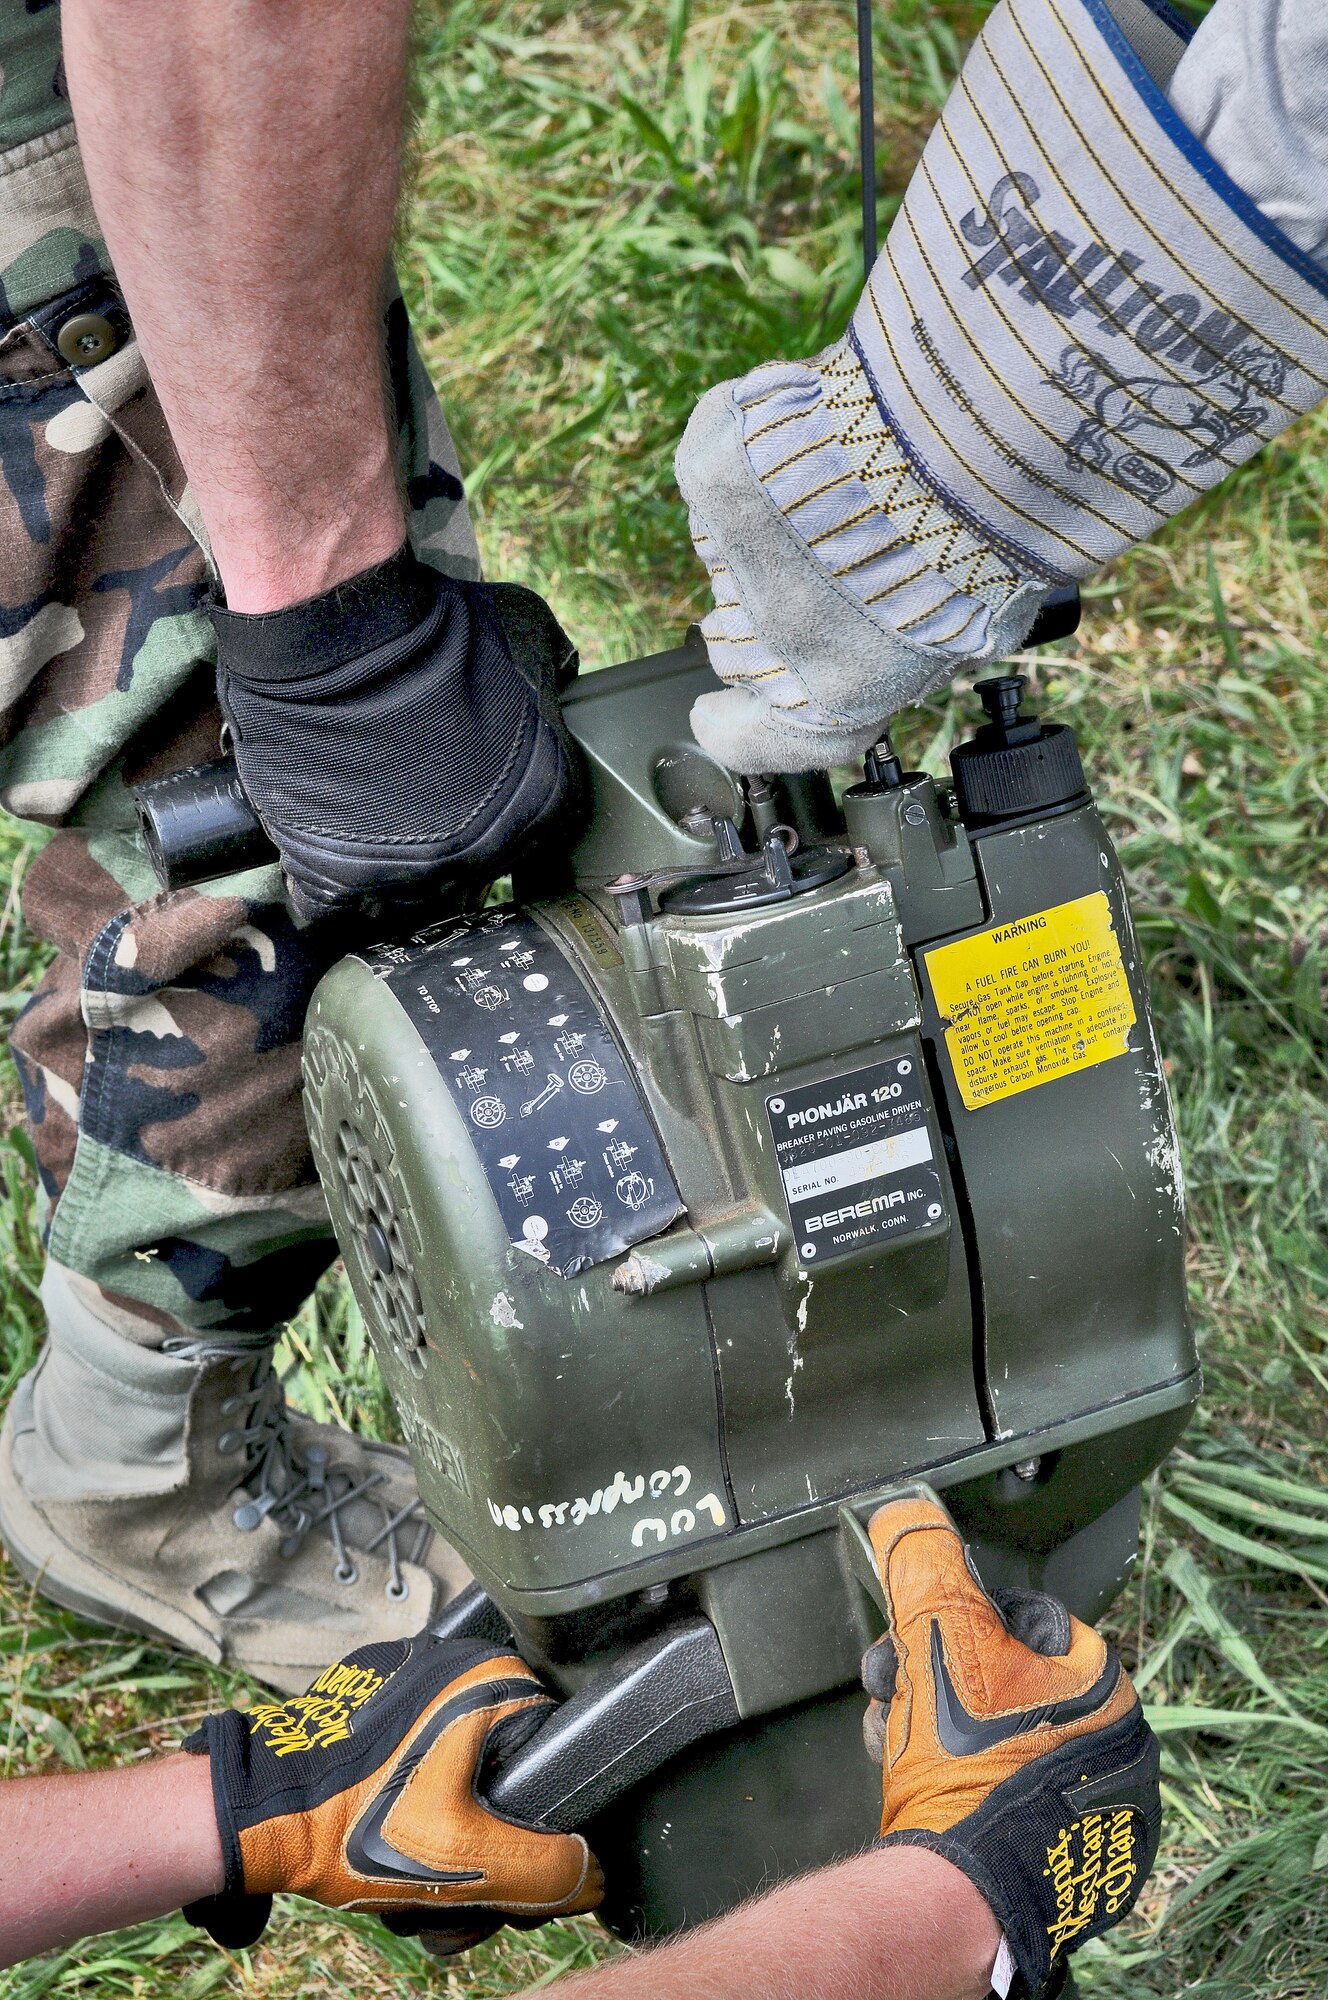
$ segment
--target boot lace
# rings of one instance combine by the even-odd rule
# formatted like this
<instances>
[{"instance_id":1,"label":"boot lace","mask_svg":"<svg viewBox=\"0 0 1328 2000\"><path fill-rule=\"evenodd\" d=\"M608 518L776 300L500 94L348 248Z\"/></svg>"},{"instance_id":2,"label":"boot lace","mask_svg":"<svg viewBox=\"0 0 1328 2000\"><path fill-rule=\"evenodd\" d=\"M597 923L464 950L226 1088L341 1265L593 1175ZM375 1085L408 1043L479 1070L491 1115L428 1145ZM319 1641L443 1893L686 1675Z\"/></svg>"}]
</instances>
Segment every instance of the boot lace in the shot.
<instances>
[{"instance_id":1,"label":"boot lace","mask_svg":"<svg viewBox=\"0 0 1328 2000\"><path fill-rule=\"evenodd\" d=\"M382 1518L377 1532L357 1545L362 1555L384 1550L390 1573L385 1595L396 1603L408 1598L410 1586L402 1571L402 1561L421 1563L434 1533L418 1497L395 1511L374 1491L387 1482L382 1470L362 1475L333 1461L325 1444L297 1445L281 1380L273 1366L271 1341L265 1336L236 1334L222 1339L190 1338L166 1340L162 1351L202 1364L218 1363L249 1379L220 1402L222 1417L238 1419L216 1439L219 1453L246 1453L236 1481L249 1495L234 1509L234 1524L243 1531L253 1531L270 1515L283 1531L280 1554L293 1559L311 1533L325 1525L336 1555L335 1577L349 1587L358 1581L359 1571L342 1516L352 1504L372 1498Z\"/></svg>"}]
</instances>

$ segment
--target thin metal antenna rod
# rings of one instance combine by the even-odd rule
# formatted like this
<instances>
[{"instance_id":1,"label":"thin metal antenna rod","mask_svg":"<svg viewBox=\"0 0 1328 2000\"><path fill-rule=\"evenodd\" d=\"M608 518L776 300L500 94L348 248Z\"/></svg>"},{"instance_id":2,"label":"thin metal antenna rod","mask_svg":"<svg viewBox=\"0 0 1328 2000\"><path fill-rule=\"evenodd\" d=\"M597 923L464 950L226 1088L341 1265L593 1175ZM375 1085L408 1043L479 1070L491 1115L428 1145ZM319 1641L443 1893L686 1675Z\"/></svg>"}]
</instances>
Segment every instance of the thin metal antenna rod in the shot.
<instances>
[{"instance_id":1,"label":"thin metal antenna rod","mask_svg":"<svg viewBox=\"0 0 1328 2000\"><path fill-rule=\"evenodd\" d=\"M860 116L860 162L864 271L869 278L877 256L877 219L874 108L874 75L872 21L872 0L856 0L858 49Z\"/></svg>"}]
</instances>

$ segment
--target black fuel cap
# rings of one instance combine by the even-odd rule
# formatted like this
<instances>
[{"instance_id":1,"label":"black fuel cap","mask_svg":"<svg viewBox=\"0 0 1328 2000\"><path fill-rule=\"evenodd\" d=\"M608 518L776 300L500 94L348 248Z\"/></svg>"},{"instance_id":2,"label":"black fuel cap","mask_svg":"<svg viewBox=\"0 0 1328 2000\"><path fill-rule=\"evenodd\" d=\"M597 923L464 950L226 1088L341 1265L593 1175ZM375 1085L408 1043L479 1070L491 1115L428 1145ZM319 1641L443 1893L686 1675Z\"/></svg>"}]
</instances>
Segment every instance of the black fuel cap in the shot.
<instances>
[{"instance_id":1,"label":"black fuel cap","mask_svg":"<svg viewBox=\"0 0 1328 2000\"><path fill-rule=\"evenodd\" d=\"M1089 795L1074 733L1066 724L1042 724L1036 716L1020 712L1025 679L1022 675L999 675L976 684L988 718L971 740L956 747L950 760L960 819L969 829L982 829L1013 820L1036 817L1086 800Z\"/></svg>"}]
</instances>

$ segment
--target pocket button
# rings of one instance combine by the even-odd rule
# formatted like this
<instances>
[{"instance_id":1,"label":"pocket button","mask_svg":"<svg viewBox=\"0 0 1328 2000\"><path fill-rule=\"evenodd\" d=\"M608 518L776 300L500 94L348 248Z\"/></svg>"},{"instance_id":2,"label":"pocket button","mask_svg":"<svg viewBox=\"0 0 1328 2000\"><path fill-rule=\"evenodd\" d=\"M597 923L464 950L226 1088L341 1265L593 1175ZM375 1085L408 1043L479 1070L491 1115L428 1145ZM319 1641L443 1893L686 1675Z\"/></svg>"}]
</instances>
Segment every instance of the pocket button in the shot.
<instances>
[{"instance_id":1,"label":"pocket button","mask_svg":"<svg viewBox=\"0 0 1328 2000\"><path fill-rule=\"evenodd\" d=\"M119 341L114 327L106 317L97 313L82 313L73 316L62 325L57 336L57 348L63 359L73 367L88 367L103 361L116 351Z\"/></svg>"}]
</instances>

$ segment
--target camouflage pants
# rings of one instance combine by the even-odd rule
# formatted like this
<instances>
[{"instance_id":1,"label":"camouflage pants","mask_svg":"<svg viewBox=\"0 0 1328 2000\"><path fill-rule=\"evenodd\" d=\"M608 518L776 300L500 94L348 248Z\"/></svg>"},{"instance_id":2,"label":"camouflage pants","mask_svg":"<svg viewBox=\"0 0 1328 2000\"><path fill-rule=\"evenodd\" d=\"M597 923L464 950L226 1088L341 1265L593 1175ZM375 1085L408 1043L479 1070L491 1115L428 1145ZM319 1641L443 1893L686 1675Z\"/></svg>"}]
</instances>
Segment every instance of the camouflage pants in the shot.
<instances>
[{"instance_id":1,"label":"camouflage pants","mask_svg":"<svg viewBox=\"0 0 1328 2000\"><path fill-rule=\"evenodd\" d=\"M324 964L285 914L275 869L258 870L193 891L159 894L135 829L129 786L217 753L212 627L199 605L211 572L202 528L98 233L63 92L55 0L0 0L0 804L13 815L59 829L28 870L22 902L28 924L57 954L12 1035L40 1169L50 1258L97 1286L154 1339L154 1329L268 1330L288 1319L332 1254L327 1218L310 1162L299 1098L299 1041L305 1005ZM412 537L423 558L456 575L479 573L452 443L395 296L384 316ZM88 313L111 327L87 358L61 330Z\"/></svg>"}]
</instances>

